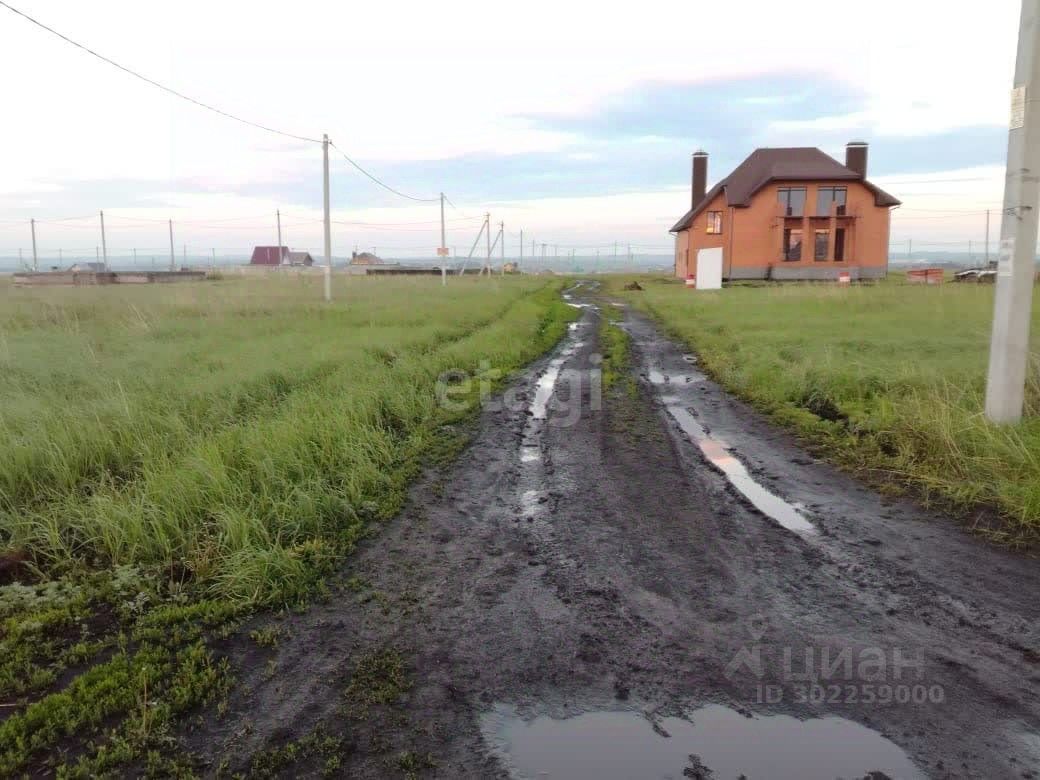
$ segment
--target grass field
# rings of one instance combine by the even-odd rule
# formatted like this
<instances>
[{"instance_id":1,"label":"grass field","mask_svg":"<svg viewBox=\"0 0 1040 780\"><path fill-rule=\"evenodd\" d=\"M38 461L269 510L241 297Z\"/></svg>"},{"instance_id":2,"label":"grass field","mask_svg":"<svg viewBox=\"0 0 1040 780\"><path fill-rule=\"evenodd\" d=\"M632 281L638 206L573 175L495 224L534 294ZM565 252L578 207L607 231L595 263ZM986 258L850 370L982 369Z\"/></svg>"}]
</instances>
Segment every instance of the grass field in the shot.
<instances>
[{"instance_id":1,"label":"grass field","mask_svg":"<svg viewBox=\"0 0 1040 780\"><path fill-rule=\"evenodd\" d=\"M157 746L172 716L226 691L228 671L213 659L205 641L214 631L229 632L235 617L258 604L286 604L308 595L375 522L394 513L421 462L458 444L460 416L438 407L435 383L444 371L514 370L556 342L575 313L558 298L559 283L529 278L455 279L444 289L438 279L337 280L337 301L320 303L320 279L278 279L162 286L20 290L0 283L0 576L33 580L0 588L0 717L0 776L22 771L60 748L77 757L62 773L92 775L143 757L161 774L181 771ZM103 724L109 733L89 746Z\"/></svg>"},{"instance_id":2,"label":"grass field","mask_svg":"<svg viewBox=\"0 0 1040 780\"><path fill-rule=\"evenodd\" d=\"M612 279L609 288L654 315L677 337L699 352L704 366L727 387L810 439L841 464L890 485L909 486L924 496L964 510L990 508L1000 516L996 525L986 520L986 532L1009 544L1036 544L1040 539L1040 309L1034 306L1031 366L1025 423L1011 428L988 425L982 414L993 292L990 286L945 284L936 288L905 284L896 277L883 284L842 289L834 285L792 284L765 286L736 286L720 292L692 293L676 280L641 278L644 292L621 292L622 279Z\"/></svg>"}]
</instances>

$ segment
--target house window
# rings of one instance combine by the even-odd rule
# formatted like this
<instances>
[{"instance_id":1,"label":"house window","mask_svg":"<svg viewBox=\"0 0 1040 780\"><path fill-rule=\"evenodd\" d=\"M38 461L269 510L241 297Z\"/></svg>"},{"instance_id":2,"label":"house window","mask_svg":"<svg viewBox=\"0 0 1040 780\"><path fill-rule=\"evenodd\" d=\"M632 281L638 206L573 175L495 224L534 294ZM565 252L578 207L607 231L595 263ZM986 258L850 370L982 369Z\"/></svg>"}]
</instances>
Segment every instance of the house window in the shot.
<instances>
[{"instance_id":1,"label":"house window","mask_svg":"<svg viewBox=\"0 0 1040 780\"><path fill-rule=\"evenodd\" d=\"M778 197L784 216L793 217L802 217L804 213L804 207L806 196L806 188L779 188L778 193Z\"/></svg>"},{"instance_id":2,"label":"house window","mask_svg":"<svg viewBox=\"0 0 1040 780\"><path fill-rule=\"evenodd\" d=\"M817 208L816 214L820 216L830 216L832 204L836 206L836 212L838 216L844 216L846 209L846 188L842 187L818 187Z\"/></svg>"},{"instance_id":3,"label":"house window","mask_svg":"<svg viewBox=\"0 0 1040 780\"><path fill-rule=\"evenodd\" d=\"M845 234L846 232L844 228L838 228L835 232L834 261L837 262L841 262L845 260Z\"/></svg>"},{"instance_id":4,"label":"house window","mask_svg":"<svg viewBox=\"0 0 1040 780\"><path fill-rule=\"evenodd\" d=\"M722 234L722 211L709 211L707 214L707 225L706 234Z\"/></svg>"},{"instance_id":5,"label":"house window","mask_svg":"<svg viewBox=\"0 0 1040 780\"><path fill-rule=\"evenodd\" d=\"M829 230L823 229L819 229L815 231L814 240L814 261L827 261L829 245Z\"/></svg>"},{"instance_id":6,"label":"house window","mask_svg":"<svg viewBox=\"0 0 1040 780\"><path fill-rule=\"evenodd\" d=\"M802 249L802 230L796 229L785 228L783 234L783 261L797 261L801 259Z\"/></svg>"}]
</instances>

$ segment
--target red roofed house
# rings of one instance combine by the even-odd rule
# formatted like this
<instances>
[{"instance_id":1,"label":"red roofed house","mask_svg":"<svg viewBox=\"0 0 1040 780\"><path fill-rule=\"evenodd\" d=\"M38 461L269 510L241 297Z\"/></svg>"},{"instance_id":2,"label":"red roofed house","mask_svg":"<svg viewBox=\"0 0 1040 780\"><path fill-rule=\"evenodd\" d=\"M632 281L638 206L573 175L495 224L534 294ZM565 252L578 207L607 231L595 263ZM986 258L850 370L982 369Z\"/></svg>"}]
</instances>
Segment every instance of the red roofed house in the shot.
<instances>
[{"instance_id":1,"label":"red roofed house","mask_svg":"<svg viewBox=\"0 0 1040 780\"><path fill-rule=\"evenodd\" d=\"M302 266L313 266L313 257L306 251L290 251L289 247L267 246L255 246L250 262L251 265L275 266L279 265Z\"/></svg>"},{"instance_id":2,"label":"red roofed house","mask_svg":"<svg viewBox=\"0 0 1040 780\"><path fill-rule=\"evenodd\" d=\"M681 278L696 274L696 260L699 249L721 248L723 279L835 279L844 271L852 278L881 278L887 274L890 210L901 202L866 180L868 144L855 141L847 145L844 165L815 148L758 148L726 177L706 193L707 155L700 151L693 155L692 208L670 229L675 235L675 274Z\"/></svg>"},{"instance_id":3,"label":"red roofed house","mask_svg":"<svg viewBox=\"0 0 1040 780\"><path fill-rule=\"evenodd\" d=\"M276 266L288 262L290 250L285 246L280 247L276 246L255 246L250 262L251 265L261 265Z\"/></svg>"}]
</instances>

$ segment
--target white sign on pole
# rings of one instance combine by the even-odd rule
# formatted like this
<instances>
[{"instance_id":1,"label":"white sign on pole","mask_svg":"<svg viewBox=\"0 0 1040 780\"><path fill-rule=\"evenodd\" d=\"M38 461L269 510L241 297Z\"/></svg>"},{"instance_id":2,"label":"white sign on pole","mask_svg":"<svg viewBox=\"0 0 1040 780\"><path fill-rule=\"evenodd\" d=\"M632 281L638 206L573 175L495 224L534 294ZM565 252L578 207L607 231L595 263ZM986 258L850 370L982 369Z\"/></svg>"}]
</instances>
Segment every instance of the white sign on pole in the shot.
<instances>
[{"instance_id":1,"label":"white sign on pole","mask_svg":"<svg viewBox=\"0 0 1040 780\"><path fill-rule=\"evenodd\" d=\"M1010 121L1009 130L1020 129L1025 125L1026 86L1018 86L1013 89L1011 93Z\"/></svg>"}]
</instances>

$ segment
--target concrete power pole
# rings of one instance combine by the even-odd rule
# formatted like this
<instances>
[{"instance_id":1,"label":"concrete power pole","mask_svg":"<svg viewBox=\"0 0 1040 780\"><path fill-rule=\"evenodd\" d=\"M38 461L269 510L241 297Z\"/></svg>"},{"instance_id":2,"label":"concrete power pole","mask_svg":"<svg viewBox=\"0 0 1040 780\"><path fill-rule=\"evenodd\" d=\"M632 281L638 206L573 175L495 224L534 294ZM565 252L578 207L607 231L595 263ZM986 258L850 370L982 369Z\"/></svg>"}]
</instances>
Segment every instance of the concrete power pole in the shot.
<instances>
[{"instance_id":1,"label":"concrete power pole","mask_svg":"<svg viewBox=\"0 0 1040 780\"><path fill-rule=\"evenodd\" d=\"M501 245L500 252L502 264L501 276L505 276L505 242L504 225L504 221L500 221L500 229Z\"/></svg>"},{"instance_id":2,"label":"concrete power pole","mask_svg":"<svg viewBox=\"0 0 1040 780\"><path fill-rule=\"evenodd\" d=\"M490 214L486 212L485 219L485 223L487 232L486 239L487 248L486 263L486 269L490 278L491 274L491 249L490 226Z\"/></svg>"},{"instance_id":3,"label":"concrete power pole","mask_svg":"<svg viewBox=\"0 0 1040 780\"><path fill-rule=\"evenodd\" d=\"M100 213L101 241L102 243L102 261L104 265L104 269L107 270L108 266L107 248L105 230L103 210Z\"/></svg>"},{"instance_id":4,"label":"concrete power pole","mask_svg":"<svg viewBox=\"0 0 1040 780\"><path fill-rule=\"evenodd\" d=\"M280 216L280 209L276 209L277 229L278 248L277 251L280 265L283 261L281 250L283 245L282 240L282 236Z\"/></svg>"},{"instance_id":5,"label":"concrete power pole","mask_svg":"<svg viewBox=\"0 0 1040 780\"><path fill-rule=\"evenodd\" d=\"M1011 102L1006 175L998 259L993 324L985 407L987 417L994 423L1017 423L1022 416L1029 355L1029 336L1040 201L1040 97L1032 93L1040 84L1040 0L1022 0L1017 55Z\"/></svg>"},{"instance_id":6,"label":"concrete power pole","mask_svg":"<svg viewBox=\"0 0 1040 780\"><path fill-rule=\"evenodd\" d=\"M324 244L325 260L324 283L324 298L326 302L331 302L332 298L331 282L332 270L331 241L330 192L329 169L329 141L328 134L323 134L323 194L324 216Z\"/></svg>"},{"instance_id":7,"label":"concrete power pole","mask_svg":"<svg viewBox=\"0 0 1040 780\"><path fill-rule=\"evenodd\" d=\"M985 240L985 263L988 268L990 261L989 245L990 247L990 210L986 210L986 217Z\"/></svg>"},{"instance_id":8,"label":"concrete power pole","mask_svg":"<svg viewBox=\"0 0 1040 780\"><path fill-rule=\"evenodd\" d=\"M172 272L176 270L175 255L174 242L172 224L172 218L169 223L170 256L170 271Z\"/></svg>"},{"instance_id":9,"label":"concrete power pole","mask_svg":"<svg viewBox=\"0 0 1040 780\"><path fill-rule=\"evenodd\" d=\"M441 238L437 253L440 261L441 271L442 286L446 286L447 272L446 274L447 258L446 236L445 225L445 212L444 208L445 198L443 191L440 194L440 216Z\"/></svg>"},{"instance_id":10,"label":"concrete power pole","mask_svg":"<svg viewBox=\"0 0 1040 780\"><path fill-rule=\"evenodd\" d=\"M37 246L35 228L35 220L34 218L30 220L31 224L33 259L33 271L38 273L38 267Z\"/></svg>"}]
</instances>

